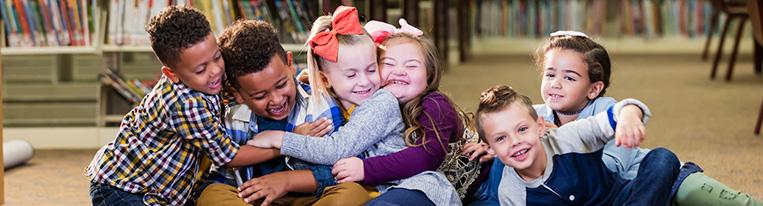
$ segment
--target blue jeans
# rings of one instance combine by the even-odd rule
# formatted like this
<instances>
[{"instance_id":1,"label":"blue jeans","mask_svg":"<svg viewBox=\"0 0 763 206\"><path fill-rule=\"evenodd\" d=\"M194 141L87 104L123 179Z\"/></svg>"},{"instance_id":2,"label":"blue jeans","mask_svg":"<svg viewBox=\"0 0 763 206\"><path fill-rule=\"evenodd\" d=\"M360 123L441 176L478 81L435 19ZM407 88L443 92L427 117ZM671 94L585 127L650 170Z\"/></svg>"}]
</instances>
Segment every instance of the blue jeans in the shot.
<instances>
[{"instance_id":1,"label":"blue jeans","mask_svg":"<svg viewBox=\"0 0 763 206\"><path fill-rule=\"evenodd\" d=\"M92 202L93 206L107 206L111 205L132 206L144 206L142 194L131 193L127 192L115 187L106 184L96 183L91 182L90 189L90 195Z\"/></svg>"},{"instance_id":2,"label":"blue jeans","mask_svg":"<svg viewBox=\"0 0 763 206\"><path fill-rule=\"evenodd\" d=\"M671 198L671 189L674 182L678 176L680 167L680 163L674 153L664 148L656 148L649 152L642 161L636 177L625 185L621 191L614 200L613 205L655 205L663 206L668 204Z\"/></svg>"},{"instance_id":3,"label":"blue jeans","mask_svg":"<svg viewBox=\"0 0 763 206\"><path fill-rule=\"evenodd\" d=\"M396 189L391 189L365 204L368 206L396 206L405 205L428 206L434 206L435 204L430 200L426 196L423 192L416 190L403 189L399 188L394 188Z\"/></svg>"}]
</instances>

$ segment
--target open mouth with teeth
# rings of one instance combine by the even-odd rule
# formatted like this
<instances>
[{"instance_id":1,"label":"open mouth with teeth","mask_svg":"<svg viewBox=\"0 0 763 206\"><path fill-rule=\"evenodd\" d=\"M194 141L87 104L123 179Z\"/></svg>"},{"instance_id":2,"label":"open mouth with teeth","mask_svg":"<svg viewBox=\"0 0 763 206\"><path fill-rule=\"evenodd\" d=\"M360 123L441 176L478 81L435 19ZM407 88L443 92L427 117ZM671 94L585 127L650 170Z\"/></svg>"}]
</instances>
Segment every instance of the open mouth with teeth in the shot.
<instances>
[{"instance_id":1,"label":"open mouth with teeth","mask_svg":"<svg viewBox=\"0 0 763 206\"><path fill-rule=\"evenodd\" d=\"M369 89L358 91L352 91L352 93L353 93L360 96L369 96L371 92L371 89L373 88L367 88Z\"/></svg>"},{"instance_id":2,"label":"open mouth with teeth","mask_svg":"<svg viewBox=\"0 0 763 206\"><path fill-rule=\"evenodd\" d=\"M207 86L211 89L215 90L220 88L221 86L221 84L222 78L218 78L217 80L210 82L209 82Z\"/></svg>"},{"instance_id":3,"label":"open mouth with teeth","mask_svg":"<svg viewBox=\"0 0 763 206\"><path fill-rule=\"evenodd\" d=\"M275 106L269 106L267 110L268 113L275 117L279 117L285 115L287 111L287 102L289 102L285 100L284 102L279 105Z\"/></svg>"},{"instance_id":4,"label":"open mouth with teeth","mask_svg":"<svg viewBox=\"0 0 763 206\"><path fill-rule=\"evenodd\" d=\"M387 83L389 85L394 85L392 84L399 85L408 85L409 83L409 82L401 80L388 80Z\"/></svg>"},{"instance_id":5,"label":"open mouth with teeth","mask_svg":"<svg viewBox=\"0 0 763 206\"><path fill-rule=\"evenodd\" d=\"M527 149L522 149L513 153L510 157L516 161L523 161L527 159L530 148L525 148Z\"/></svg>"},{"instance_id":6,"label":"open mouth with teeth","mask_svg":"<svg viewBox=\"0 0 763 206\"><path fill-rule=\"evenodd\" d=\"M564 98L564 96L559 94L548 94L547 96L549 100L559 100L563 98Z\"/></svg>"}]
</instances>

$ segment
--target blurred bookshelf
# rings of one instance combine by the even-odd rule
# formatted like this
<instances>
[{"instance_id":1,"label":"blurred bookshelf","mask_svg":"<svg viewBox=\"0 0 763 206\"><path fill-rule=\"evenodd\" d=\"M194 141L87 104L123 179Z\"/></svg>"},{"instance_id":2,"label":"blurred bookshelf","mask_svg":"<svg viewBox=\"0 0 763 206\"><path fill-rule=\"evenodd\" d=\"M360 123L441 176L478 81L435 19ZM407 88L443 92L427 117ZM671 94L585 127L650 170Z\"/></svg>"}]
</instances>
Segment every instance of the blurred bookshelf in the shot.
<instances>
[{"instance_id":1,"label":"blurred bookshelf","mask_svg":"<svg viewBox=\"0 0 763 206\"><path fill-rule=\"evenodd\" d=\"M480 36L501 36L509 38L521 37L542 38L557 30L572 30L584 32L590 36L611 38L628 37L655 38L678 36L690 38L704 36L715 31L710 31L711 14L713 9L709 0L623 0L619 1L597 0L571 0L563 1L541 0L482 0L474 6L475 35Z\"/></svg>"},{"instance_id":2,"label":"blurred bookshelf","mask_svg":"<svg viewBox=\"0 0 763 206\"><path fill-rule=\"evenodd\" d=\"M103 78L107 72L114 72L127 83L157 79L161 65L155 57L148 43L147 35L143 28L150 18L168 5L189 5L201 10L209 20L215 34L221 33L225 27L240 19L257 19L271 22L279 32L285 49L296 53L297 58L304 58L305 42L312 21L321 13L324 1L296 0L166 0L9 0L0 5L3 23L1 47L3 76L4 125L16 127L77 126L117 126L125 113L143 96L126 97L126 92L120 92L119 88L104 82Z\"/></svg>"}]
</instances>

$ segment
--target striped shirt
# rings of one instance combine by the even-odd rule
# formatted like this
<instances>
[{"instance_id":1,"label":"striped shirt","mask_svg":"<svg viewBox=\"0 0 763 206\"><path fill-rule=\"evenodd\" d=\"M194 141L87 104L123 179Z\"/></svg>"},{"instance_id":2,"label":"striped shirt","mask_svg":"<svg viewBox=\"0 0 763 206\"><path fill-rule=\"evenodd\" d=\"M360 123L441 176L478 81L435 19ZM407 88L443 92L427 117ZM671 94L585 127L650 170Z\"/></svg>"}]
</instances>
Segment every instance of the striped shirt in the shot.
<instances>
[{"instance_id":1,"label":"striped shirt","mask_svg":"<svg viewBox=\"0 0 763 206\"><path fill-rule=\"evenodd\" d=\"M237 152L239 145L230 139L221 120L222 112L220 96L207 94L193 90L181 83L173 83L163 76L151 92L146 95L142 101L123 118L117 137L98 151L85 172L92 182L110 185L128 192L143 194L145 205L184 205L201 183L201 160L206 155L214 165L224 165L231 161Z\"/></svg>"}]
</instances>

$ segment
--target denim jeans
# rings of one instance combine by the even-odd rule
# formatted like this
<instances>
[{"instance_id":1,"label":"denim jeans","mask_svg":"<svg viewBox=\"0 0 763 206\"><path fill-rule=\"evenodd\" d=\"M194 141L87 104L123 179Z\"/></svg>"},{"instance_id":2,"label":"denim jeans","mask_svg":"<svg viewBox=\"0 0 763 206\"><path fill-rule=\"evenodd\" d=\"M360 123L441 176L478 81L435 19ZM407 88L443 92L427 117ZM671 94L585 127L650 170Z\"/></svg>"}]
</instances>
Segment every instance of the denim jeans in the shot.
<instances>
[{"instance_id":1,"label":"denim jeans","mask_svg":"<svg viewBox=\"0 0 763 206\"><path fill-rule=\"evenodd\" d=\"M399 188L394 188L396 189L391 189L365 204L368 206L396 206L405 205L428 206L434 206L434 203L426 197L426 196L423 192L416 190L403 189Z\"/></svg>"},{"instance_id":2,"label":"denim jeans","mask_svg":"<svg viewBox=\"0 0 763 206\"><path fill-rule=\"evenodd\" d=\"M648 205L663 206L668 204L671 198L671 188L679 173L680 163L675 154L668 150L663 148L656 148L649 152L642 161L637 176L625 185L621 191L614 200L613 205Z\"/></svg>"},{"instance_id":3,"label":"denim jeans","mask_svg":"<svg viewBox=\"0 0 763 206\"><path fill-rule=\"evenodd\" d=\"M90 195L92 202L93 206L107 206L111 205L130 206L144 206L143 196L142 194L130 193L109 185L100 183L95 183L91 182L90 189Z\"/></svg>"}]
</instances>

